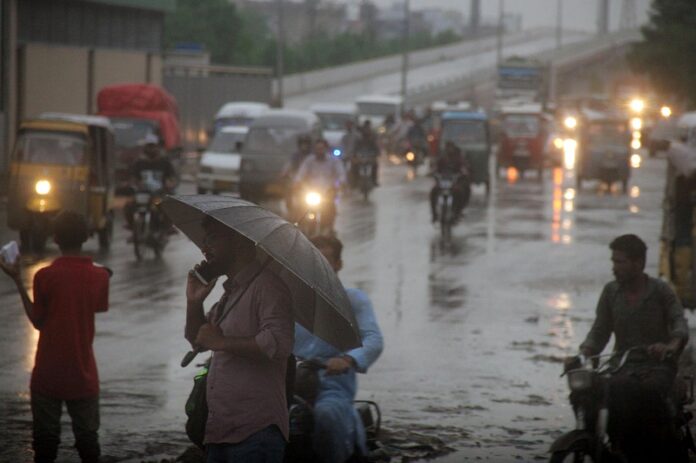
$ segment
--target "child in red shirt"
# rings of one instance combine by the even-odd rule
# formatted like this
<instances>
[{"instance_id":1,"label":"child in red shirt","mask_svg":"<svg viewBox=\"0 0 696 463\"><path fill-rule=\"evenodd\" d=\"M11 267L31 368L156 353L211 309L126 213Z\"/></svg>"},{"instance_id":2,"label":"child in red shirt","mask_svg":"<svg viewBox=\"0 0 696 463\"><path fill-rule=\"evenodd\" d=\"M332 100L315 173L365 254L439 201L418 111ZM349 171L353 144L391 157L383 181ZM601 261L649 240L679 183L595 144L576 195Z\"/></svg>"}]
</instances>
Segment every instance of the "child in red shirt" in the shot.
<instances>
[{"instance_id":1,"label":"child in red shirt","mask_svg":"<svg viewBox=\"0 0 696 463\"><path fill-rule=\"evenodd\" d=\"M16 283L27 317L40 333L30 387L33 422L33 445L36 462L55 462L60 441L60 418L64 401L71 418L76 448L83 462L98 462L100 455L98 438L99 418L99 386L97 369L92 346L95 329L94 317L96 312L105 312L108 308L109 273L107 269L94 265L91 258L81 255L81 247L88 237L87 222L81 214L65 211L56 216L54 227L54 238L63 255L35 274L33 286L33 304L22 282L19 260L12 266L0 259L0 266Z\"/></svg>"}]
</instances>

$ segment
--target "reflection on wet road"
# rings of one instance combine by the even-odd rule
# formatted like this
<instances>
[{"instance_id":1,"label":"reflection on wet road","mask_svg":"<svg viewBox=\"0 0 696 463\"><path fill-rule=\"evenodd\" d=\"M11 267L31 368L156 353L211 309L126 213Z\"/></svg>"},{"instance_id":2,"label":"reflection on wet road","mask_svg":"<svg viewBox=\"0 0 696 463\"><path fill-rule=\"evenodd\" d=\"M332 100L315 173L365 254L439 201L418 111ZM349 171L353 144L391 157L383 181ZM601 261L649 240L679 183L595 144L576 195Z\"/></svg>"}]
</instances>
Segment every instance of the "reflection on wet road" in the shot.
<instances>
[{"instance_id":1,"label":"reflection on wet road","mask_svg":"<svg viewBox=\"0 0 696 463\"><path fill-rule=\"evenodd\" d=\"M360 397L379 401L387 427L436 435L468 457L479 457L484 461L528 461L544 455L553 437L573 424L565 383L559 376L561 358L572 352L589 328L599 291L611 277L607 245L614 236L624 232L638 232L649 244L649 273L656 274L664 159L644 159L633 174L629 195L588 183L578 191L572 171L559 168L547 171L542 182L533 174L521 177L516 171L502 172L488 199L482 187L476 187L465 216L447 247L440 243L439 230L429 223L428 194L432 181L421 172L414 176L405 165L383 164L381 184L367 203L357 195L342 199L336 228L345 245L343 280L347 286L358 286L370 294L385 336L386 348L382 358L361 382ZM185 277L189 268L201 258L199 252L181 236L174 237L161 261L136 262L120 228L111 254L97 255L93 240L87 245L97 260L113 268L110 312L98 316L95 346L102 387L102 437L104 452L118 460L177 455L186 445L183 406L196 368L181 369L178 364L188 347L183 338ZM0 382L0 441L14 443L0 451L0 461L26 461L30 440L27 388L37 335L26 321L12 284L4 277L0 281L0 348L4 354ZM29 263L27 279L53 256ZM59 461L77 461L71 449L62 453ZM64 448L73 443L66 420ZM2 229L3 241L12 235ZM219 297L219 287L210 299Z\"/></svg>"}]
</instances>

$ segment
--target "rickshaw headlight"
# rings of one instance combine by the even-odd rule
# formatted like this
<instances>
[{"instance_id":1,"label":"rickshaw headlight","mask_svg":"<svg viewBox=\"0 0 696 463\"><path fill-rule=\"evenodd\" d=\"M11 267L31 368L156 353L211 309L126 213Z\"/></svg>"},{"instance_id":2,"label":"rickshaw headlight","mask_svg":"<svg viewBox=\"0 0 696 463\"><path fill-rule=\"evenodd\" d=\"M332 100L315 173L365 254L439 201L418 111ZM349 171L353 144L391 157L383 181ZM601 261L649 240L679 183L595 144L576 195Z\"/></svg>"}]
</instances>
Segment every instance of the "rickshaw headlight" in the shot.
<instances>
[{"instance_id":1,"label":"rickshaw headlight","mask_svg":"<svg viewBox=\"0 0 696 463\"><path fill-rule=\"evenodd\" d=\"M322 198L320 194L316 192L308 192L305 197L305 201L309 206L314 207L315 207L321 204Z\"/></svg>"},{"instance_id":2,"label":"rickshaw headlight","mask_svg":"<svg viewBox=\"0 0 696 463\"><path fill-rule=\"evenodd\" d=\"M663 118L668 118L672 115L672 111L670 107L668 106L663 106L660 111Z\"/></svg>"},{"instance_id":3,"label":"rickshaw headlight","mask_svg":"<svg viewBox=\"0 0 696 463\"><path fill-rule=\"evenodd\" d=\"M35 189L36 193L43 196L49 194L52 188L50 181L43 179L38 181L37 181L35 185Z\"/></svg>"},{"instance_id":4,"label":"rickshaw headlight","mask_svg":"<svg viewBox=\"0 0 696 463\"><path fill-rule=\"evenodd\" d=\"M572 370L567 373L568 379L568 385L571 391L581 391L586 390L592 387L593 379L593 371L584 369L579 369L575 370Z\"/></svg>"}]
</instances>

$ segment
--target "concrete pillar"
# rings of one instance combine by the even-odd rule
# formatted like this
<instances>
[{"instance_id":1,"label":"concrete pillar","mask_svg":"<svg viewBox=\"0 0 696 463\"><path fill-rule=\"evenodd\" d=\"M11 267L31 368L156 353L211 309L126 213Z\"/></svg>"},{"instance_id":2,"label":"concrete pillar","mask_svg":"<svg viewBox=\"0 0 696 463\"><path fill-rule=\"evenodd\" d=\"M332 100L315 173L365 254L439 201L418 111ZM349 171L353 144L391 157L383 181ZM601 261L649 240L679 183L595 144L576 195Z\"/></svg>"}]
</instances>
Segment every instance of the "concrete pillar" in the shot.
<instances>
[{"instance_id":1,"label":"concrete pillar","mask_svg":"<svg viewBox=\"0 0 696 463\"><path fill-rule=\"evenodd\" d=\"M481 12L481 7L480 0L471 0L470 17L469 25L470 33L476 35L479 33L480 20Z\"/></svg>"},{"instance_id":2,"label":"concrete pillar","mask_svg":"<svg viewBox=\"0 0 696 463\"><path fill-rule=\"evenodd\" d=\"M0 122L2 126L0 132L4 132L4 136L0 140L0 180L4 180L9 164L9 159L17 128L17 117L18 113L17 102L18 87L17 76L17 0L0 0L1 11L0 18L1 23L0 28L0 67L0 76L2 93L2 107L0 107L0 113L4 112L4 116ZM0 181L1 184L8 184L4 181Z\"/></svg>"},{"instance_id":3,"label":"concrete pillar","mask_svg":"<svg viewBox=\"0 0 696 463\"><path fill-rule=\"evenodd\" d=\"M610 7L609 0L598 0L598 19L597 23L598 27L598 35L604 35L609 32L610 20Z\"/></svg>"}]
</instances>

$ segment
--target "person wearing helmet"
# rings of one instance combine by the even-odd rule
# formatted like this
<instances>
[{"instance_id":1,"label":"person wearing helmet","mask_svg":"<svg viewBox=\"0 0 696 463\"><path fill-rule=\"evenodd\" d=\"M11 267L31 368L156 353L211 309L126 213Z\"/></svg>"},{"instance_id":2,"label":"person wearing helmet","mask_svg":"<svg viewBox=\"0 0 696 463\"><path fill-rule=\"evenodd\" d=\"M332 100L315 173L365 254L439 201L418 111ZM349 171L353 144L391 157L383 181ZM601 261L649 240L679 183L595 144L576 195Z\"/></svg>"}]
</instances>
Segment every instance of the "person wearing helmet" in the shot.
<instances>
[{"instance_id":1,"label":"person wearing helmet","mask_svg":"<svg viewBox=\"0 0 696 463\"><path fill-rule=\"evenodd\" d=\"M162 155L162 149L160 145L160 141L157 135L149 133L141 143L143 147L143 156L132 165L131 172L131 176L134 193L138 191L144 191L152 193L170 194L174 193L177 185L177 175L173 165L169 159ZM129 201L124 208L124 213L128 229L132 229L134 215L136 207L134 201Z\"/></svg>"}]
</instances>

